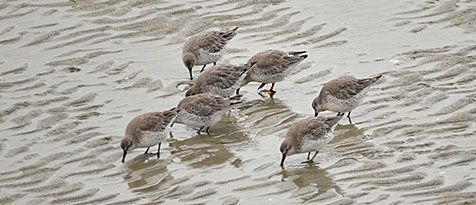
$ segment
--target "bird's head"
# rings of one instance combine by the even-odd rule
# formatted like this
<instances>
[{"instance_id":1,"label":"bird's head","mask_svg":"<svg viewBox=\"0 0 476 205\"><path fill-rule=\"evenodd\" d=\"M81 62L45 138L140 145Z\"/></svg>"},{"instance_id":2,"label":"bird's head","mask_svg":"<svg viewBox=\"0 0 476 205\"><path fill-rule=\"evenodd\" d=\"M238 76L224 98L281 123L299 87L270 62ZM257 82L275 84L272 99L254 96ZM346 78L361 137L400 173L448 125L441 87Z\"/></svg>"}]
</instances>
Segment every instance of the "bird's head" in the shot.
<instances>
[{"instance_id":1,"label":"bird's head","mask_svg":"<svg viewBox=\"0 0 476 205\"><path fill-rule=\"evenodd\" d=\"M120 144L121 148L123 151L122 163L124 163L127 153L135 148L135 144L133 143L132 136L130 135L125 135L123 139L122 139Z\"/></svg>"},{"instance_id":2,"label":"bird's head","mask_svg":"<svg viewBox=\"0 0 476 205\"><path fill-rule=\"evenodd\" d=\"M324 111L325 111L325 110L322 105L323 104L319 102L319 98L317 97L313 100L312 105L312 106L314 110L314 116L317 117L319 112Z\"/></svg>"},{"instance_id":3,"label":"bird's head","mask_svg":"<svg viewBox=\"0 0 476 205\"><path fill-rule=\"evenodd\" d=\"M186 67L189 71L190 75L190 79L193 80L192 73L192 68L193 68L195 64L197 59L195 55L193 53L187 52L189 53L185 53L182 57L183 62Z\"/></svg>"},{"instance_id":4,"label":"bird's head","mask_svg":"<svg viewBox=\"0 0 476 205\"><path fill-rule=\"evenodd\" d=\"M294 148L288 139L285 139L282 143L280 147L280 150L282 154L282 157L280 165L283 167L284 165L285 158L290 155L294 154Z\"/></svg>"}]
</instances>

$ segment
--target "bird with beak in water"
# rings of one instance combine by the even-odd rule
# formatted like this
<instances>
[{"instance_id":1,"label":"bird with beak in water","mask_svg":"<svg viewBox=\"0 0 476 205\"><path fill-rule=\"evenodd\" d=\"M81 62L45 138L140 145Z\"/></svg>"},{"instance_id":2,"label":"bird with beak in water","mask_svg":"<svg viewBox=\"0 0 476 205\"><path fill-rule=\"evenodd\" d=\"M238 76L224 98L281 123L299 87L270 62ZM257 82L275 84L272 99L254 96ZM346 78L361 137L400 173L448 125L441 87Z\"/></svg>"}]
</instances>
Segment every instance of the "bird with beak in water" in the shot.
<instances>
[{"instance_id":1,"label":"bird with beak in water","mask_svg":"<svg viewBox=\"0 0 476 205\"><path fill-rule=\"evenodd\" d=\"M171 109L163 112L153 112L145 113L135 117L129 122L124 135L123 139L121 141L120 145L123 151L122 163L124 163L127 153L137 148L147 148L144 154L147 154L151 146L158 145L158 149L156 154L158 159L160 156L160 151L161 143L165 141L170 134L170 130L169 126L175 119L179 111L176 107Z\"/></svg>"},{"instance_id":2,"label":"bird with beak in water","mask_svg":"<svg viewBox=\"0 0 476 205\"><path fill-rule=\"evenodd\" d=\"M185 42L182 49L182 60L189 72L190 80L193 80L192 69L195 65L203 65L203 66L200 72L203 72L207 64L213 63L216 66L216 62L222 58L225 52L225 46L235 35L236 37L238 26L230 30L221 32L217 31L212 31L200 33L194 35L188 38Z\"/></svg>"},{"instance_id":3,"label":"bird with beak in water","mask_svg":"<svg viewBox=\"0 0 476 205\"><path fill-rule=\"evenodd\" d=\"M334 131L336 127L342 116L333 116L331 117L311 117L299 120L291 126L288 131L285 138L280 146L280 150L282 154L282 158L280 164L283 168L286 157L289 156L300 153L308 153L307 159L306 163L311 163L314 159L318 153L321 148L328 143L334 138ZM311 152L315 152L312 158L310 158Z\"/></svg>"}]
</instances>

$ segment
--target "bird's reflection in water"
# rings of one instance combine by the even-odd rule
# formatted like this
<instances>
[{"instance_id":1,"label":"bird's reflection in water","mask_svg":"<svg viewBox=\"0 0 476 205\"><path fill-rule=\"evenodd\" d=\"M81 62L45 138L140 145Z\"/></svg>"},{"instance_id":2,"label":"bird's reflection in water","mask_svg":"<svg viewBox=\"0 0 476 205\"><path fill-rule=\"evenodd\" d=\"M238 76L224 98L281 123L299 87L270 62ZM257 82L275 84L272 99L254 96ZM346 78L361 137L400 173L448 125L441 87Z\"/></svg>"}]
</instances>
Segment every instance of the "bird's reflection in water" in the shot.
<instances>
[{"instance_id":1,"label":"bird's reflection in water","mask_svg":"<svg viewBox=\"0 0 476 205\"><path fill-rule=\"evenodd\" d=\"M280 131L289 127L296 118L298 118L298 114L292 111L283 103L277 99L260 99L251 101L245 103L239 108L241 116L247 116L240 123L245 124L242 126L249 128L251 132L255 132L255 136L264 136L272 134Z\"/></svg>"},{"instance_id":2,"label":"bird's reflection in water","mask_svg":"<svg viewBox=\"0 0 476 205\"><path fill-rule=\"evenodd\" d=\"M200 168L214 166L222 164L231 159L233 155L229 150L230 146L236 146L242 143L246 143L248 140L248 136L246 132L240 130L236 122L236 118L231 115L233 114L226 114L219 123L210 129L210 134L205 133L176 141L170 143L170 149L172 154L180 159L182 163L188 164L193 168Z\"/></svg>"},{"instance_id":3,"label":"bird's reflection in water","mask_svg":"<svg viewBox=\"0 0 476 205\"><path fill-rule=\"evenodd\" d=\"M364 133L363 130L359 129L355 124L340 124L336 127L335 132L335 136L331 142L329 143L333 144L341 142L351 138L362 136L363 136Z\"/></svg>"},{"instance_id":4,"label":"bird's reflection in water","mask_svg":"<svg viewBox=\"0 0 476 205\"><path fill-rule=\"evenodd\" d=\"M177 81L172 83L172 84L162 90L165 90L165 93L154 98L163 98L175 95L182 93L190 88L194 83L193 81L187 80L183 80L181 81Z\"/></svg>"},{"instance_id":5,"label":"bird's reflection in water","mask_svg":"<svg viewBox=\"0 0 476 205\"><path fill-rule=\"evenodd\" d=\"M222 164L228 160L233 156L227 149L223 144L220 138L215 138L210 136L199 135L183 140L174 142L170 144L172 152L176 157L180 158L181 163L189 164L194 168L199 168Z\"/></svg>"},{"instance_id":6,"label":"bird's reflection in water","mask_svg":"<svg viewBox=\"0 0 476 205\"><path fill-rule=\"evenodd\" d=\"M279 99L268 98L266 99L258 99L242 103L239 108L242 115L246 115L247 116L250 114L258 113L267 111L272 110L283 110L290 111L290 109L282 103Z\"/></svg>"},{"instance_id":7,"label":"bird's reflection in water","mask_svg":"<svg viewBox=\"0 0 476 205\"><path fill-rule=\"evenodd\" d=\"M157 159L150 154L145 155L143 154L139 154L132 159L126 160L125 166L130 170L123 178L127 183L130 189L131 189L135 192L147 192L155 190L155 185L157 185L165 180L170 180L168 172L167 165L169 161L165 159Z\"/></svg>"},{"instance_id":8,"label":"bird's reflection in water","mask_svg":"<svg viewBox=\"0 0 476 205\"><path fill-rule=\"evenodd\" d=\"M333 189L340 194L343 190L334 182L332 178L328 177L327 171L317 166L317 164L312 163L301 166L297 168L291 168L283 169L280 174L281 174L281 181L292 181L297 187L301 188L309 186L314 186L319 190L315 194L316 196L326 192L329 190Z\"/></svg>"}]
</instances>

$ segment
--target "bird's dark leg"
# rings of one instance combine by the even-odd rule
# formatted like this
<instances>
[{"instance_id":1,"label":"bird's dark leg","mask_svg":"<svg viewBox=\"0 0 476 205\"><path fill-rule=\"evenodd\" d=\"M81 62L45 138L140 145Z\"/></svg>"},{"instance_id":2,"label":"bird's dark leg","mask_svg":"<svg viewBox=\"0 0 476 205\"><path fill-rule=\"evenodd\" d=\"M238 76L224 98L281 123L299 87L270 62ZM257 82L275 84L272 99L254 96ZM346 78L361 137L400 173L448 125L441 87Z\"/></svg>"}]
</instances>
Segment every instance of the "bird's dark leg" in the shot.
<instances>
[{"instance_id":1,"label":"bird's dark leg","mask_svg":"<svg viewBox=\"0 0 476 205\"><path fill-rule=\"evenodd\" d=\"M271 98L273 97L276 92L277 91L272 90L274 89L275 83L272 83L271 88L270 86L269 94Z\"/></svg>"},{"instance_id":2,"label":"bird's dark leg","mask_svg":"<svg viewBox=\"0 0 476 205\"><path fill-rule=\"evenodd\" d=\"M203 72L206 66L207 65L203 65L203 66L200 72Z\"/></svg>"},{"instance_id":3,"label":"bird's dark leg","mask_svg":"<svg viewBox=\"0 0 476 205\"><path fill-rule=\"evenodd\" d=\"M161 143L158 144L157 158L160 159L160 151Z\"/></svg>"},{"instance_id":4,"label":"bird's dark leg","mask_svg":"<svg viewBox=\"0 0 476 205\"><path fill-rule=\"evenodd\" d=\"M236 91L236 95L239 95L240 88L239 87Z\"/></svg>"},{"instance_id":5,"label":"bird's dark leg","mask_svg":"<svg viewBox=\"0 0 476 205\"><path fill-rule=\"evenodd\" d=\"M148 147L145 152L144 155L147 154L150 148L151 147Z\"/></svg>"},{"instance_id":6,"label":"bird's dark leg","mask_svg":"<svg viewBox=\"0 0 476 205\"><path fill-rule=\"evenodd\" d=\"M256 89L258 90L262 88L267 84L265 83L264 83L260 84L260 86Z\"/></svg>"},{"instance_id":7,"label":"bird's dark leg","mask_svg":"<svg viewBox=\"0 0 476 205\"><path fill-rule=\"evenodd\" d=\"M339 111L336 116L340 116L341 114Z\"/></svg>"},{"instance_id":8,"label":"bird's dark leg","mask_svg":"<svg viewBox=\"0 0 476 205\"><path fill-rule=\"evenodd\" d=\"M347 116L349 118L350 118L351 112L350 110Z\"/></svg>"},{"instance_id":9,"label":"bird's dark leg","mask_svg":"<svg viewBox=\"0 0 476 205\"><path fill-rule=\"evenodd\" d=\"M214 62L213 65L216 65L216 62Z\"/></svg>"},{"instance_id":10,"label":"bird's dark leg","mask_svg":"<svg viewBox=\"0 0 476 205\"><path fill-rule=\"evenodd\" d=\"M272 83L271 87L270 88L270 92L276 92L272 89L274 89L275 83Z\"/></svg>"},{"instance_id":11,"label":"bird's dark leg","mask_svg":"<svg viewBox=\"0 0 476 205\"><path fill-rule=\"evenodd\" d=\"M198 135L199 133L199 136L202 130L205 126L204 126L200 127L200 128L197 132Z\"/></svg>"},{"instance_id":12,"label":"bird's dark leg","mask_svg":"<svg viewBox=\"0 0 476 205\"><path fill-rule=\"evenodd\" d=\"M315 160L314 159L317 155L319 151L316 151L312 158L309 160L311 161Z\"/></svg>"},{"instance_id":13,"label":"bird's dark leg","mask_svg":"<svg viewBox=\"0 0 476 205\"><path fill-rule=\"evenodd\" d=\"M210 127L207 127L206 130L207 134L211 134L209 132Z\"/></svg>"},{"instance_id":14,"label":"bird's dark leg","mask_svg":"<svg viewBox=\"0 0 476 205\"><path fill-rule=\"evenodd\" d=\"M307 161L302 162L302 164L306 164L313 163L314 158L315 158L318 153L318 152L317 150L311 159L310 156L311 152L308 152L308 154Z\"/></svg>"}]
</instances>

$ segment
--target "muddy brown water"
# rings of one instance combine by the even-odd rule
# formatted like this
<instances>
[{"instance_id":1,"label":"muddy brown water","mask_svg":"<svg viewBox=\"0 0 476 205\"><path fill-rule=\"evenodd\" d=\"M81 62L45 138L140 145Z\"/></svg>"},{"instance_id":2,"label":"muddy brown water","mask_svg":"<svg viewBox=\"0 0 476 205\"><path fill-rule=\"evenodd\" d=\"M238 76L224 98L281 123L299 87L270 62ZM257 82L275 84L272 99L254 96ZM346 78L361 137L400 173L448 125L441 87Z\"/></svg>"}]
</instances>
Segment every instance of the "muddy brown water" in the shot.
<instances>
[{"instance_id":1,"label":"muddy brown water","mask_svg":"<svg viewBox=\"0 0 476 205\"><path fill-rule=\"evenodd\" d=\"M145 204L150 203L181 204L299 204L475 204L476 115L476 3L470 0L422 1L338 1L220 0L214 1L98 0L45 1L7 0L0 3L0 204ZM256 93L257 83L243 88L244 103L229 112L209 136L197 136L192 128L174 125L174 138L163 146L161 159L143 155L141 148L129 154L125 164L120 163L121 152L119 142L129 120L142 112L172 108L184 95L188 74L180 59L181 45L186 37L201 31L226 29L239 25L239 34L228 44L228 52L220 63L244 63L249 56L264 49L307 50L311 56L282 82L278 83L275 99L263 98ZM324 82L344 74L352 74L358 77L372 76L380 73L385 75L369 92L363 104L353 112L352 125L344 118L336 129L336 138L315 158L318 163L311 165L300 164L305 158L305 154L288 157L285 171L279 167L279 146L288 127L296 120L313 114L311 102Z\"/></svg>"}]
</instances>

